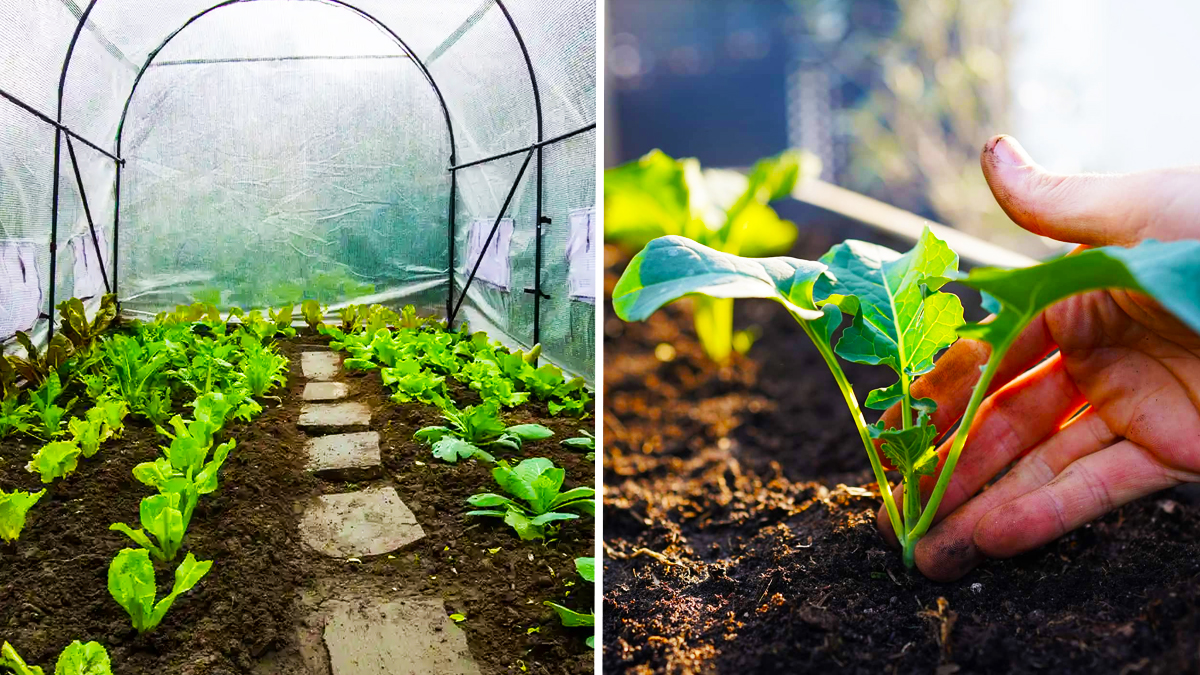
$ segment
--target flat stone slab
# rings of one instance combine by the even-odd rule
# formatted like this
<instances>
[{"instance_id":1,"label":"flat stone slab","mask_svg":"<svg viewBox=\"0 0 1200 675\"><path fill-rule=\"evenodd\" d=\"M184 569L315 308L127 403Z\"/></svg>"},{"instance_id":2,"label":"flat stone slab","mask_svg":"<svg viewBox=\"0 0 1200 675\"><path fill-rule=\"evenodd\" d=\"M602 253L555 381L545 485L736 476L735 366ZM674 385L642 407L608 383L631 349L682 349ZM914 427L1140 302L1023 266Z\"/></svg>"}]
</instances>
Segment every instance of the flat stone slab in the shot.
<instances>
[{"instance_id":1,"label":"flat stone slab","mask_svg":"<svg viewBox=\"0 0 1200 675\"><path fill-rule=\"evenodd\" d=\"M311 380L331 380L337 375L340 365L341 358L339 353L328 351L317 352L312 350L301 353L301 364L304 377Z\"/></svg>"},{"instance_id":2,"label":"flat stone slab","mask_svg":"<svg viewBox=\"0 0 1200 675\"><path fill-rule=\"evenodd\" d=\"M356 402L348 402L335 404L321 403L308 404L302 407L297 425L301 428L311 432L324 433L341 431L356 427L366 427L370 425L371 414L369 410L364 404Z\"/></svg>"},{"instance_id":3,"label":"flat stone slab","mask_svg":"<svg viewBox=\"0 0 1200 675\"><path fill-rule=\"evenodd\" d=\"M464 631L451 621L441 600L424 598L401 598L368 604L360 602L332 600L326 604L330 614L326 622L323 636L333 675L479 675L480 671L469 653Z\"/></svg>"},{"instance_id":4,"label":"flat stone slab","mask_svg":"<svg viewBox=\"0 0 1200 675\"><path fill-rule=\"evenodd\" d=\"M349 388L347 384L338 382L317 381L307 383L302 395L304 401L330 401L345 398L349 392Z\"/></svg>"},{"instance_id":5,"label":"flat stone slab","mask_svg":"<svg viewBox=\"0 0 1200 675\"><path fill-rule=\"evenodd\" d=\"M425 535L413 514L400 499L393 487L367 489L359 492L324 495L315 498L306 508L300 524L301 539L311 548L330 557L344 558L385 554L422 539Z\"/></svg>"},{"instance_id":6,"label":"flat stone slab","mask_svg":"<svg viewBox=\"0 0 1200 675\"><path fill-rule=\"evenodd\" d=\"M361 432L317 437L309 440L306 447L309 459L307 468L321 477L344 481L356 481L377 477L381 472L380 435L376 432Z\"/></svg>"}]
</instances>

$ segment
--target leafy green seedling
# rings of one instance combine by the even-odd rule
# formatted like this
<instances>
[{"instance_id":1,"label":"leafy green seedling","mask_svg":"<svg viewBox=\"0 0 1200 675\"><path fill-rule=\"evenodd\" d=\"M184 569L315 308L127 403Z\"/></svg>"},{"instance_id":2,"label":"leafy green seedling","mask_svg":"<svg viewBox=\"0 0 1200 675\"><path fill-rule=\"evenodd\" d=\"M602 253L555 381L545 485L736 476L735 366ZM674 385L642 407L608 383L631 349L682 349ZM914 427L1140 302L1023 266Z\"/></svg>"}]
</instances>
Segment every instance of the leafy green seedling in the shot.
<instances>
[{"instance_id":1,"label":"leafy green seedling","mask_svg":"<svg viewBox=\"0 0 1200 675\"><path fill-rule=\"evenodd\" d=\"M263 397L277 386L281 386L286 383L287 359L256 342L258 346L247 351L241 363L241 381L252 395L256 397Z\"/></svg>"},{"instance_id":2,"label":"leafy green seedling","mask_svg":"<svg viewBox=\"0 0 1200 675\"><path fill-rule=\"evenodd\" d=\"M768 204L791 194L800 176L820 174L819 161L811 155L790 151L758 162L748 176L729 170L701 169L697 159L675 160L657 150L635 162L605 171L605 238L635 250L662 235L681 235L723 252L752 257L775 255L788 251L798 235L796 225L781 219ZM697 296L693 303L695 330L709 357L720 364L730 359L733 346L733 296Z\"/></svg>"},{"instance_id":3,"label":"leafy green seedling","mask_svg":"<svg viewBox=\"0 0 1200 675\"><path fill-rule=\"evenodd\" d=\"M42 483L48 484L75 471L78 466L78 459L81 453L79 445L72 441L60 441L46 444L35 453L26 467L27 471L39 474Z\"/></svg>"},{"instance_id":4,"label":"leafy green seedling","mask_svg":"<svg viewBox=\"0 0 1200 675\"><path fill-rule=\"evenodd\" d=\"M320 303L315 300L306 300L301 305L301 311L306 323L312 331L317 331L323 324L323 311Z\"/></svg>"},{"instance_id":5,"label":"leafy green seedling","mask_svg":"<svg viewBox=\"0 0 1200 675\"><path fill-rule=\"evenodd\" d=\"M15 433L30 434L34 428L30 422L33 414L31 405L27 404L21 405L17 395L13 395L0 401L0 440Z\"/></svg>"},{"instance_id":6,"label":"leafy green seedling","mask_svg":"<svg viewBox=\"0 0 1200 675\"><path fill-rule=\"evenodd\" d=\"M451 426L433 426L420 429L414 436L417 440L432 444L434 456L452 463L460 459L474 457L488 461L495 461L493 455L483 448L497 448L514 452L519 451L526 441L541 440L552 437L554 432L542 425L530 424L508 426L501 420L497 402L489 401L462 411L446 410L442 413Z\"/></svg>"},{"instance_id":7,"label":"leafy green seedling","mask_svg":"<svg viewBox=\"0 0 1200 675\"><path fill-rule=\"evenodd\" d=\"M583 451L587 453L585 456L589 461L595 459L595 439L593 435L585 430L578 430L582 436L565 439L560 443L564 446L574 450Z\"/></svg>"},{"instance_id":8,"label":"leafy green seedling","mask_svg":"<svg viewBox=\"0 0 1200 675\"><path fill-rule=\"evenodd\" d=\"M140 502L140 521L142 528L135 530L122 523L115 523L110 526L110 530L122 532L147 551L158 561L168 562L174 559L180 548L186 532L187 523L185 522L183 509L189 506L182 503L182 494L177 492L148 496ZM190 505L189 514L195 505L194 500ZM148 537L152 534L157 544ZM193 490L190 495L198 494Z\"/></svg>"},{"instance_id":9,"label":"leafy green seedling","mask_svg":"<svg viewBox=\"0 0 1200 675\"><path fill-rule=\"evenodd\" d=\"M394 390L391 400L402 403L416 401L444 407L450 399L445 384L445 378L423 369L419 361L407 358L395 360L394 367L382 368L381 375L383 384Z\"/></svg>"},{"instance_id":10,"label":"leafy green seedling","mask_svg":"<svg viewBox=\"0 0 1200 675\"><path fill-rule=\"evenodd\" d=\"M492 400L507 408L512 408L523 404L528 401L531 393L517 391L514 381L505 375L498 364L490 359L478 358L463 366L455 376L459 381L467 383L470 388L480 393L481 398L485 401Z\"/></svg>"},{"instance_id":11,"label":"leafy green seedling","mask_svg":"<svg viewBox=\"0 0 1200 675\"><path fill-rule=\"evenodd\" d=\"M911 568L916 544L928 531L964 446L969 431L999 364L1018 335L1036 316L1056 302L1082 292L1104 289L1129 289L1152 297L1196 331L1200 326L1200 242L1145 242L1131 249L1112 247L1093 249L1028 268L1012 270L978 268L964 276L957 272L957 256L927 229L913 249L903 254L863 242L847 242L834 247L820 262L783 258L748 259L724 253L679 236L654 239L633 259L613 291L613 309L624 320L642 320L667 303L692 293L725 298L766 298L781 303L798 322L823 356L850 410L882 494L886 512ZM933 359L958 336L984 340L993 348L969 402L927 504L920 505L919 477L935 473L939 457L933 444L941 432L930 424L933 402L911 396L911 380L932 368ZM902 411L900 429L866 424L853 389L834 354L852 362L886 365L898 376L895 385L869 392L866 404L881 409L898 402ZM963 324L959 299L939 290L952 278L985 293L997 303L997 315L985 323ZM875 445L876 440L907 486L903 515L897 507ZM834 348L833 339L846 313L854 317Z\"/></svg>"},{"instance_id":12,"label":"leafy green seedling","mask_svg":"<svg viewBox=\"0 0 1200 675\"><path fill-rule=\"evenodd\" d=\"M62 422L68 410L74 403L75 399L70 400L65 407L57 405L56 402L63 392L63 388L58 372L51 372L37 389L30 393L30 398L33 410L41 425L39 432L42 439L48 441L62 434Z\"/></svg>"},{"instance_id":13,"label":"leafy green seedling","mask_svg":"<svg viewBox=\"0 0 1200 675\"><path fill-rule=\"evenodd\" d=\"M102 297L99 308L93 319L89 321L82 301L77 298L72 298L61 303L57 307L61 317L61 332L71 343L77 352L87 353L98 338L116 319L118 311L116 294L107 294Z\"/></svg>"},{"instance_id":14,"label":"leafy green seedling","mask_svg":"<svg viewBox=\"0 0 1200 675\"><path fill-rule=\"evenodd\" d=\"M503 517L505 523L514 528L522 540L545 539L545 526L556 521L578 519L579 513L593 515L595 510L594 489L580 486L560 493L565 477L565 470L555 466L551 460L544 458L525 459L514 467L502 460L493 470L493 477L503 490L524 503L505 496L489 493L473 495L467 499L470 505L481 509L467 512L467 516Z\"/></svg>"},{"instance_id":15,"label":"leafy green seedling","mask_svg":"<svg viewBox=\"0 0 1200 675\"><path fill-rule=\"evenodd\" d=\"M82 643L76 639L60 655L54 671L55 675L112 675L110 660L104 647L96 642ZM46 675L41 667L27 665L8 642L4 642L0 652L0 667L6 667L17 675Z\"/></svg>"},{"instance_id":16,"label":"leafy green seedling","mask_svg":"<svg viewBox=\"0 0 1200 675\"><path fill-rule=\"evenodd\" d=\"M10 543L18 539L25 525L27 514L31 507L36 504L45 493L44 489L36 493L32 493L16 490L9 494L0 489L0 537Z\"/></svg>"},{"instance_id":17,"label":"leafy green seedling","mask_svg":"<svg viewBox=\"0 0 1200 675\"><path fill-rule=\"evenodd\" d=\"M110 564L108 575L108 588L111 595L129 614L133 626L140 634L150 630L158 625L179 595L192 589L211 569L212 561L196 561L194 555L189 553L175 571L175 579L171 593L155 604L156 589L154 569L147 549L126 549L120 551Z\"/></svg>"}]
</instances>

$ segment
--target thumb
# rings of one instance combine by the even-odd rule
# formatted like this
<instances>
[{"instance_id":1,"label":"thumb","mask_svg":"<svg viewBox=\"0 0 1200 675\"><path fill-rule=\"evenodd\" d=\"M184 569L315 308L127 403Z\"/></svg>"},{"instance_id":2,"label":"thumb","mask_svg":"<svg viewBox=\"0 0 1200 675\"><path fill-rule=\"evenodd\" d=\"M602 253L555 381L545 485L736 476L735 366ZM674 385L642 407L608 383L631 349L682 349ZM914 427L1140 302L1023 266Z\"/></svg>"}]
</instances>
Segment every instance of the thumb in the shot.
<instances>
[{"instance_id":1,"label":"thumb","mask_svg":"<svg viewBox=\"0 0 1200 675\"><path fill-rule=\"evenodd\" d=\"M981 154L982 170L992 192L1000 206L1013 221L1026 230L1061 241L1097 246L1112 245L1132 245L1146 238L1170 240L1200 236L1195 224L1200 218L1200 180L1200 170L1193 168L1171 169L1129 174L1080 174L1070 175L1050 173L1037 164L1013 137L1000 134L986 142Z\"/></svg>"}]
</instances>

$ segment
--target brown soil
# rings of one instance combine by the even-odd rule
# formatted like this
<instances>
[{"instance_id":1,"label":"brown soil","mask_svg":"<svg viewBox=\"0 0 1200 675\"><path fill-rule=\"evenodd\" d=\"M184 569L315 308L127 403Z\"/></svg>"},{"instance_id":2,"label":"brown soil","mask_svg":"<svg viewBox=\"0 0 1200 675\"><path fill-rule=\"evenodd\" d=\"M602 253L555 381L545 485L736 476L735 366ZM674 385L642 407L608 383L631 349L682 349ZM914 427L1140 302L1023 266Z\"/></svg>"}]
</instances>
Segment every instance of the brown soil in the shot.
<instances>
[{"instance_id":1,"label":"brown soil","mask_svg":"<svg viewBox=\"0 0 1200 675\"><path fill-rule=\"evenodd\" d=\"M956 583L939 585L905 569L898 553L885 546L874 527L878 495L850 418L819 355L785 312L765 301L738 301L738 326L760 325L764 334L747 355L723 370L709 365L695 340L686 305L676 305L640 324L625 324L609 313L605 323L605 542L604 671L614 673L802 673L827 671L859 673L1200 673L1200 490L1179 488L1134 502L1042 549L1011 560L989 562ZM811 228L792 255L814 258L840 238L866 235ZM847 369L860 394L888 382L871 369ZM610 249L607 279L609 291L624 262ZM657 359L654 348L666 342L675 348L674 360Z\"/></svg>"},{"instance_id":2,"label":"brown soil","mask_svg":"<svg viewBox=\"0 0 1200 675\"><path fill-rule=\"evenodd\" d=\"M299 353L319 339L302 338L280 345L293 370L281 402L250 424L232 424L223 433L239 443L222 470L219 492L201 498L183 546L200 560L215 560L212 570L192 591L180 597L157 629L139 637L107 590L107 565L119 549L133 545L124 535L107 530L112 522L136 524L139 500L150 492L131 477L132 466L157 456L163 439L149 425L129 425L123 438L109 442L73 474L50 485L41 501L31 510L25 531L15 544L0 546L0 638L11 642L28 662L52 669L59 652L74 639L100 641L108 650L116 671L123 675L294 672L272 664L291 662L279 655L295 653L306 612L300 594L330 580L368 580L408 595L444 596L449 611L463 613L470 651L485 675L514 672L591 673L593 652L582 643L589 632L562 628L543 600L552 600L584 612L591 608L592 588L575 574L573 558L593 555L594 537L590 519L568 524L555 541L523 543L503 524L473 522L464 517L466 496L493 488L489 468L472 462L455 466L441 464L410 438L418 426L438 423L436 410L426 405L390 403L376 373L350 377L356 397L374 409L373 428L381 432L386 472L425 530L427 538L390 556L367 558L361 563L330 560L300 547L296 504L312 494L353 490L354 484L321 482L303 469L304 436L296 427L304 381L300 374ZM543 405L531 404L510 415L511 423L538 422L555 429L556 438L528 446L524 456L546 456L567 469L569 486L594 483L594 464L557 443L590 423L551 417ZM9 439L0 443L0 488L38 490L43 486L23 467L38 445ZM160 598L169 589L174 565L156 565ZM471 393L455 391L461 404Z\"/></svg>"}]
</instances>

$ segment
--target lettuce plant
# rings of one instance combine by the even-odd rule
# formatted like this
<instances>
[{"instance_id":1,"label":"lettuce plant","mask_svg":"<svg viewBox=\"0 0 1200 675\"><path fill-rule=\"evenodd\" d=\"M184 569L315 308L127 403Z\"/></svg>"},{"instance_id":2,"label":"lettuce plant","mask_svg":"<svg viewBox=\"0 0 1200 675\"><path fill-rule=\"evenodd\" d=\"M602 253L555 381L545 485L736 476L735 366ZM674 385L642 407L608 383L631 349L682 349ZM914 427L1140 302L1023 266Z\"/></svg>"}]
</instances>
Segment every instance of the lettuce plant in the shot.
<instances>
[{"instance_id":1,"label":"lettuce plant","mask_svg":"<svg viewBox=\"0 0 1200 675\"><path fill-rule=\"evenodd\" d=\"M111 595L129 614L133 628L142 633L153 629L158 625L179 595L192 589L211 569L212 561L197 561L192 553L188 553L183 562L176 568L172 592L155 604L156 589L155 574L147 549L127 549L120 551L110 564L108 572L108 588Z\"/></svg>"},{"instance_id":2,"label":"lettuce plant","mask_svg":"<svg viewBox=\"0 0 1200 675\"><path fill-rule=\"evenodd\" d=\"M578 487L564 492L560 490L565 478L565 470L555 466L551 460L544 458L530 458L513 467L503 460L493 469L493 477L501 488L515 499L492 493L475 494L468 498L468 503L476 508L465 515L503 518L505 523L514 528L522 540L545 539L546 526L555 521L577 519L580 513L595 515L594 488Z\"/></svg>"},{"instance_id":3,"label":"lettuce plant","mask_svg":"<svg viewBox=\"0 0 1200 675\"><path fill-rule=\"evenodd\" d=\"M33 413L31 404L19 404L19 397L15 394L0 401L0 440L15 433L30 434L33 430L33 426L30 422Z\"/></svg>"},{"instance_id":4,"label":"lettuce plant","mask_svg":"<svg viewBox=\"0 0 1200 675\"><path fill-rule=\"evenodd\" d=\"M10 367L32 387L39 387L51 372L58 373L60 378L69 374L74 349L68 338L61 333L56 333L44 350L39 352L32 340L26 333L19 331L14 335L17 342L25 349L27 356L23 358L12 355L5 357Z\"/></svg>"},{"instance_id":5,"label":"lettuce plant","mask_svg":"<svg viewBox=\"0 0 1200 675\"><path fill-rule=\"evenodd\" d=\"M134 530L123 523L115 523L110 526L110 530L122 532L151 554L154 559L163 562L168 562L174 559L181 547L183 539L198 497L198 490L192 489L187 491L165 492L144 498L141 502L139 510L141 529ZM153 535L153 542L148 535Z\"/></svg>"},{"instance_id":6,"label":"lettuce plant","mask_svg":"<svg viewBox=\"0 0 1200 675\"><path fill-rule=\"evenodd\" d=\"M321 305L317 300L306 300L301 305L301 311L306 323L312 331L317 331L323 324L323 313Z\"/></svg>"},{"instance_id":7,"label":"lettuce plant","mask_svg":"<svg viewBox=\"0 0 1200 675\"><path fill-rule=\"evenodd\" d=\"M87 318L83 302L77 298L72 298L59 304L57 308L61 317L61 332L70 342L78 353L87 353L105 330L115 321L118 312L116 294L107 294L102 297L98 311L91 321Z\"/></svg>"},{"instance_id":8,"label":"lettuce plant","mask_svg":"<svg viewBox=\"0 0 1200 675\"><path fill-rule=\"evenodd\" d=\"M45 493L44 489L36 493L32 493L16 490L9 494L0 489L0 537L10 543L17 540L25 525L27 513L32 506L36 504Z\"/></svg>"},{"instance_id":9,"label":"lettuce plant","mask_svg":"<svg viewBox=\"0 0 1200 675\"><path fill-rule=\"evenodd\" d=\"M240 365L241 369L240 382L256 397L263 397L274 388L285 384L288 360L272 350L258 343L259 347L253 347L247 350Z\"/></svg>"},{"instance_id":10,"label":"lettuce plant","mask_svg":"<svg viewBox=\"0 0 1200 675\"><path fill-rule=\"evenodd\" d=\"M96 642L82 643L76 639L60 655L56 663L54 675L112 675L109 657L103 646ZM0 667L6 667L17 675L46 675L41 667L27 665L7 641L0 648Z\"/></svg>"},{"instance_id":11,"label":"lettuce plant","mask_svg":"<svg viewBox=\"0 0 1200 675\"><path fill-rule=\"evenodd\" d=\"M30 393L30 399L35 418L39 421L41 426L37 430L41 438L48 441L62 434L62 426L63 420L69 408L75 403L75 399L70 400L65 407L55 404L63 392L63 388L58 372L51 372L37 389Z\"/></svg>"},{"instance_id":12,"label":"lettuce plant","mask_svg":"<svg viewBox=\"0 0 1200 675\"><path fill-rule=\"evenodd\" d=\"M781 219L768 204L791 194L801 174L819 174L819 162L813 156L791 151L758 162L748 176L730 170L701 169L696 159L676 160L657 150L635 162L605 171L605 238L636 250L660 235L681 235L723 252L753 257L777 255L788 251L798 235L796 225ZM700 295L693 302L695 330L708 356L720 364L729 360L733 349L733 297Z\"/></svg>"},{"instance_id":13,"label":"lettuce plant","mask_svg":"<svg viewBox=\"0 0 1200 675\"><path fill-rule=\"evenodd\" d=\"M1151 296L1196 331L1200 326L1200 242L1145 242L1131 249L1112 247L1093 249L1024 269L977 268L964 276L957 271L958 256L927 230L913 249L903 254L865 242L850 241L837 245L817 262L782 257L752 259L726 254L680 236L657 238L636 255L613 290L613 309L624 320L643 320L666 303L693 294L724 298L767 298L782 304L798 322L824 359L849 409L879 485L888 518L902 546L905 563L911 568L916 544L930 528L980 406L1005 354L1023 329L1046 308L1074 294L1101 289L1127 289ZM936 473L939 458L934 442L942 432L929 422L935 402L911 395L911 380L932 368L935 356L959 336L986 341L992 348L926 505L921 504L919 478ZM855 362L887 366L898 378L894 384L868 393L866 406L882 410L898 402L902 412L900 429L866 424L857 396L836 357ZM940 290L952 279L983 292L995 314L988 322L964 324L959 299ZM903 511L896 506L875 442L899 472L906 487ZM834 336L847 314L852 317L834 346Z\"/></svg>"},{"instance_id":14,"label":"lettuce plant","mask_svg":"<svg viewBox=\"0 0 1200 675\"><path fill-rule=\"evenodd\" d=\"M165 376L164 370L172 356L164 341L151 341L143 344L136 339L125 335L115 335L101 344L105 374L112 397L124 401L131 412L145 417L156 424L164 423L170 408L170 393L163 383Z\"/></svg>"},{"instance_id":15,"label":"lettuce plant","mask_svg":"<svg viewBox=\"0 0 1200 675\"><path fill-rule=\"evenodd\" d=\"M446 389L444 377L424 370L416 359L405 359L396 362L395 367L381 369L382 383L394 390L391 400L402 403L417 401L445 408L450 398Z\"/></svg>"},{"instance_id":16,"label":"lettuce plant","mask_svg":"<svg viewBox=\"0 0 1200 675\"><path fill-rule=\"evenodd\" d=\"M564 439L560 444L571 449L586 452L585 457L590 461L595 459L595 437L587 431L582 429L578 431L582 436Z\"/></svg>"},{"instance_id":17,"label":"lettuce plant","mask_svg":"<svg viewBox=\"0 0 1200 675\"><path fill-rule=\"evenodd\" d=\"M73 472L77 469L81 449L78 444L73 441L50 442L42 447L33 456L26 466L27 472L40 474L41 483L48 484Z\"/></svg>"},{"instance_id":18,"label":"lettuce plant","mask_svg":"<svg viewBox=\"0 0 1200 675\"><path fill-rule=\"evenodd\" d=\"M515 382L505 375L498 364L493 361L477 357L474 361L466 364L454 377L461 382L467 383L470 388L480 393L481 398L486 401L492 400L507 408L511 408L527 403L531 393L517 391Z\"/></svg>"},{"instance_id":19,"label":"lettuce plant","mask_svg":"<svg viewBox=\"0 0 1200 675\"><path fill-rule=\"evenodd\" d=\"M562 605L549 601L544 601L543 604L550 607L555 611L564 627L590 627L595 625L595 616L593 612L585 614L568 608ZM595 559L590 557L575 558L576 568L580 576L589 583L595 583ZM587 641L588 646L594 648L594 636L590 636Z\"/></svg>"},{"instance_id":20,"label":"lettuce plant","mask_svg":"<svg viewBox=\"0 0 1200 675\"><path fill-rule=\"evenodd\" d=\"M519 451L526 441L540 440L552 437L554 432L542 425L530 424L507 426L500 418L498 404L493 400L461 411L450 409L444 411L443 416L451 425L425 427L416 432L414 438L432 445L434 457L453 463L459 459L476 458L491 462L496 458L483 448L497 448L514 452Z\"/></svg>"}]
</instances>

